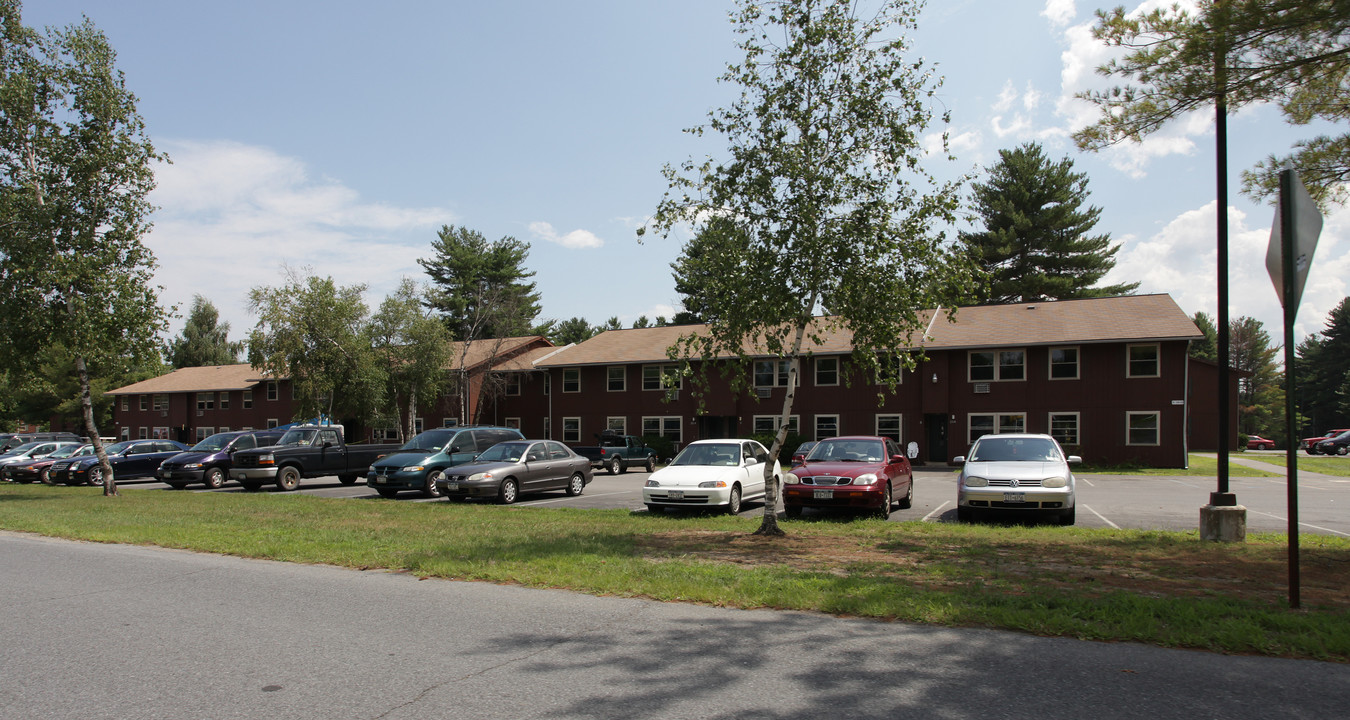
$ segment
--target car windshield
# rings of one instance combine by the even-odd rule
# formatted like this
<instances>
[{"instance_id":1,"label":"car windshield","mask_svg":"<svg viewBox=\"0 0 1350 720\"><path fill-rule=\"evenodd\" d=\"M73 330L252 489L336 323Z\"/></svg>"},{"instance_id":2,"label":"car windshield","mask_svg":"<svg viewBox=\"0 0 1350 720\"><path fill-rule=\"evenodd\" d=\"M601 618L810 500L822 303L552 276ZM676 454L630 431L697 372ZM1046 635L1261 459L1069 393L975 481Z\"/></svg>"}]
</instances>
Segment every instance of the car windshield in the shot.
<instances>
[{"instance_id":1,"label":"car windshield","mask_svg":"<svg viewBox=\"0 0 1350 720\"><path fill-rule=\"evenodd\" d=\"M307 428L305 429L296 429L288 430L277 443L279 445L306 445L311 443L317 432L314 428Z\"/></svg>"},{"instance_id":2,"label":"car windshield","mask_svg":"<svg viewBox=\"0 0 1350 720\"><path fill-rule=\"evenodd\" d=\"M25 454L45 443L39 442L28 442L15 447L7 451L8 454Z\"/></svg>"},{"instance_id":3,"label":"car windshield","mask_svg":"<svg viewBox=\"0 0 1350 720\"><path fill-rule=\"evenodd\" d=\"M208 437L191 447L191 451L206 452L218 452L225 449L233 439L238 436L227 434L215 434Z\"/></svg>"},{"instance_id":4,"label":"car windshield","mask_svg":"<svg viewBox=\"0 0 1350 720\"><path fill-rule=\"evenodd\" d=\"M79 454L87 448L92 453L92 446L73 444L74 445L63 446L52 453L48 458L63 458L75 456Z\"/></svg>"},{"instance_id":5,"label":"car windshield","mask_svg":"<svg viewBox=\"0 0 1350 720\"><path fill-rule=\"evenodd\" d=\"M1053 442L1043 438L1000 438L995 436L982 438L975 445L968 460L972 462L996 462L1015 461L1046 462L1063 461Z\"/></svg>"},{"instance_id":6,"label":"car windshield","mask_svg":"<svg viewBox=\"0 0 1350 720\"><path fill-rule=\"evenodd\" d=\"M884 458L884 448L881 442L873 440L826 440L820 442L813 448L807 457L807 461L862 462L881 462Z\"/></svg>"},{"instance_id":7,"label":"car windshield","mask_svg":"<svg viewBox=\"0 0 1350 720\"><path fill-rule=\"evenodd\" d=\"M735 466L739 464L741 453L739 444L721 443L696 444L685 447L676 457L670 465L709 466Z\"/></svg>"},{"instance_id":8,"label":"car windshield","mask_svg":"<svg viewBox=\"0 0 1350 720\"><path fill-rule=\"evenodd\" d=\"M455 435L456 430L443 430L439 429L426 431L415 436L398 449L401 451L410 452L420 451L429 452L440 452Z\"/></svg>"},{"instance_id":9,"label":"car windshield","mask_svg":"<svg viewBox=\"0 0 1350 720\"><path fill-rule=\"evenodd\" d=\"M519 462L529 447L531 443L511 442L503 442L489 448L477 457L477 462Z\"/></svg>"}]
</instances>

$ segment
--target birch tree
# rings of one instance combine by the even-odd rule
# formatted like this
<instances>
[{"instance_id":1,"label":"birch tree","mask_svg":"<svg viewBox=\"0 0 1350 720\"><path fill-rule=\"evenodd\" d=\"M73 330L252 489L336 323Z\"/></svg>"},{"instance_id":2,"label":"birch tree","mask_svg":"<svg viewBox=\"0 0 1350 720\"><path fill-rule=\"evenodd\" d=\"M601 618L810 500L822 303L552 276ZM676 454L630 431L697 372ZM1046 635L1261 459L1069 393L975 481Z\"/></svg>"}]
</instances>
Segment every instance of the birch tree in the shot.
<instances>
[{"instance_id":1,"label":"birch tree","mask_svg":"<svg viewBox=\"0 0 1350 720\"><path fill-rule=\"evenodd\" d=\"M783 535L777 521L778 489L771 476L786 439L801 359L827 335L839 331L852 336L852 361L863 374L894 388L903 365L912 368L915 361L909 351L926 309L959 305L978 280L968 252L943 229L956 223L960 181L939 181L928 171L924 140L935 114L931 104L940 80L922 59L909 58L906 33L916 31L921 2L887 0L868 18L855 0L742 0L733 16L745 59L729 65L721 80L740 86L740 99L709 114L708 124L687 130L695 135L716 134L725 138L727 157L665 167L669 187L646 230L666 238L678 226L706 238L699 259L707 281L700 289L708 324L682 337L668 352L688 368L695 362L705 369L730 357L728 379L734 392L745 392L750 384L750 361L757 356L789 361L789 376L779 424L765 472L767 495L759 535ZM719 232L702 232L718 222Z\"/></svg>"},{"instance_id":2,"label":"birch tree","mask_svg":"<svg viewBox=\"0 0 1350 720\"><path fill-rule=\"evenodd\" d=\"M426 295L412 279L404 278L395 292L385 299L372 319L370 332L377 353L386 365L387 397L397 416L400 412L400 405L407 403L407 413L400 425L401 441L414 436L414 423L421 402L435 402L448 380L447 365L452 355L451 338L444 324L428 310L424 301Z\"/></svg>"}]
</instances>

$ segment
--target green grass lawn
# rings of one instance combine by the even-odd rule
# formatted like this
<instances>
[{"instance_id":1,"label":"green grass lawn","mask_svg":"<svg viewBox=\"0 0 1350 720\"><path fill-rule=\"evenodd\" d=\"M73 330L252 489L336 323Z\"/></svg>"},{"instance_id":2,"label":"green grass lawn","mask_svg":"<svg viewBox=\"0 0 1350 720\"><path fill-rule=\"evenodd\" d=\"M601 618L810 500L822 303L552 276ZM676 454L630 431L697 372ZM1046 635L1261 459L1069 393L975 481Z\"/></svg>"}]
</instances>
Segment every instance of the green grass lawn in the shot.
<instances>
[{"instance_id":1,"label":"green grass lawn","mask_svg":"<svg viewBox=\"0 0 1350 720\"><path fill-rule=\"evenodd\" d=\"M1157 468L1098 466L1086 464L1082 467L1074 466L1074 474L1118 474L1148 476L1194 476L1217 477L1218 462L1216 458L1193 453L1188 456L1190 468ZM1283 474L1250 468L1230 461L1229 466L1229 475L1240 477L1268 477L1283 476Z\"/></svg>"},{"instance_id":2,"label":"green grass lawn","mask_svg":"<svg viewBox=\"0 0 1350 720\"><path fill-rule=\"evenodd\" d=\"M1251 534L1245 544L1201 542L1194 532L1095 530L1049 526L822 520L785 521L786 539L752 536L759 521L733 517L601 510L517 508L467 503L332 499L280 493L205 493L134 490L106 499L98 488L0 485L0 529L101 542L133 543L294 562L404 571L428 577L492 582L735 607L791 609L932 624L1002 628L1044 635L1151 643L1164 646L1350 662L1350 539L1302 535L1303 610L1287 608L1284 536Z\"/></svg>"},{"instance_id":3,"label":"green grass lawn","mask_svg":"<svg viewBox=\"0 0 1350 720\"><path fill-rule=\"evenodd\" d=\"M1296 466L1299 470L1340 477L1350 477L1350 459L1315 456L1299 453L1296 462ZM1286 467L1287 457L1283 454L1272 454L1250 455L1235 454L1235 456L1279 466Z\"/></svg>"}]
</instances>

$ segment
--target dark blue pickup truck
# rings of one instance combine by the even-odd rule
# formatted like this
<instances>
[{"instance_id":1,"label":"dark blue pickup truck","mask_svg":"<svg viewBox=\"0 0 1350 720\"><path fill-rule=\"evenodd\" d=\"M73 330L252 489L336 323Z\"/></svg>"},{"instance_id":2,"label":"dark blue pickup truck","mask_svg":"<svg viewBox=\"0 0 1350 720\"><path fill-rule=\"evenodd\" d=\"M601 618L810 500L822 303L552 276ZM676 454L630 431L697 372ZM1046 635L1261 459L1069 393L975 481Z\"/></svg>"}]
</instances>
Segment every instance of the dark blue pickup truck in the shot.
<instances>
[{"instance_id":1,"label":"dark blue pickup truck","mask_svg":"<svg viewBox=\"0 0 1350 720\"><path fill-rule=\"evenodd\" d=\"M295 490L302 479L336 475L343 484L352 484L367 472L368 467L376 460L398 449L398 444L345 444L342 425L301 425L289 429L274 446L236 452L232 455L230 476L248 490L257 490L266 482L274 482L280 490Z\"/></svg>"}]
</instances>

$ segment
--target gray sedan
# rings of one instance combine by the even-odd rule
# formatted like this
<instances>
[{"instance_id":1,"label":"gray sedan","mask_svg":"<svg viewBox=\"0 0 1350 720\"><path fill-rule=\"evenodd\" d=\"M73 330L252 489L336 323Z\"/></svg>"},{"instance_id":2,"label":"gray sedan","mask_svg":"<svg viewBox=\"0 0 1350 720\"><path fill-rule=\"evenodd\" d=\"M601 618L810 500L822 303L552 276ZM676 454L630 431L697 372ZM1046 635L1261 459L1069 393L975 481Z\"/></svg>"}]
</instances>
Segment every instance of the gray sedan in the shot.
<instances>
[{"instance_id":1,"label":"gray sedan","mask_svg":"<svg viewBox=\"0 0 1350 720\"><path fill-rule=\"evenodd\" d=\"M562 489L570 496L580 495L593 478L589 459L578 455L560 442L547 440L504 441L489 448L471 462L449 468L436 480L436 486L449 501L474 497L494 497L502 504L513 504L521 494Z\"/></svg>"},{"instance_id":2,"label":"gray sedan","mask_svg":"<svg viewBox=\"0 0 1350 720\"><path fill-rule=\"evenodd\" d=\"M1054 514L1062 525L1072 525L1075 521L1075 479L1068 465L1082 462L1079 456L1066 456L1057 442L1047 434L998 434L981 436L971 449L969 457L957 456L953 463L964 463L957 482L957 512L959 520L970 521L975 511L1047 511Z\"/></svg>"}]
</instances>

